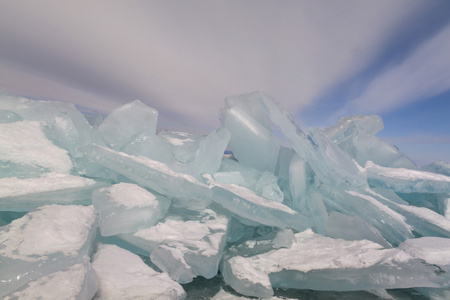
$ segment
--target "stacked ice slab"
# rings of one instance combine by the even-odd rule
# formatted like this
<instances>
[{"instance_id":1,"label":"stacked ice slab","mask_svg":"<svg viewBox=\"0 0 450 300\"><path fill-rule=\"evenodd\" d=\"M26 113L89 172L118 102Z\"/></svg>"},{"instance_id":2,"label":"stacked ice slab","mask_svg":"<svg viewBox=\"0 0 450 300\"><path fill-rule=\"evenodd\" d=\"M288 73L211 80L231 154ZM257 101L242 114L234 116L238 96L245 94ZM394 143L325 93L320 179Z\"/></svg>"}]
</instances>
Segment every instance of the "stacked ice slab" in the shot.
<instances>
[{"instance_id":1,"label":"stacked ice slab","mask_svg":"<svg viewBox=\"0 0 450 300\"><path fill-rule=\"evenodd\" d=\"M221 126L207 134L157 130L158 111L137 100L116 108L107 116L83 115L71 104L0 96L0 245L0 297L7 299L37 298L60 299L179 299L199 297L185 292L184 286L200 277L212 281L222 278L223 284L213 299L242 299L253 297L280 299L280 290L353 291L370 291L380 297L395 299L390 289L411 288L432 299L446 299L450 292L450 167L446 162L438 162L419 168L399 150L375 136L384 126L379 116L349 116L323 131L316 128L302 130L282 107L267 95L256 92L227 97L220 113Z\"/></svg>"}]
</instances>

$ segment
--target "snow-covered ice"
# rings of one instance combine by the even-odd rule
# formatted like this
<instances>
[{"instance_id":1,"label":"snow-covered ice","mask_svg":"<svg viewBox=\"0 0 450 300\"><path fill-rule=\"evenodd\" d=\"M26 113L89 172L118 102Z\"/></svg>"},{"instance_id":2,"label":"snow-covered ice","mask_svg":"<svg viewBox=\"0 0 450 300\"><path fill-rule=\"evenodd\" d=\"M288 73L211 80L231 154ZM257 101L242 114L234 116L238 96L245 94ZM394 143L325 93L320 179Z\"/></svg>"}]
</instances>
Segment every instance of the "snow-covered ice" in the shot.
<instances>
[{"instance_id":1,"label":"snow-covered ice","mask_svg":"<svg viewBox=\"0 0 450 300\"><path fill-rule=\"evenodd\" d=\"M85 116L70 103L54 101L38 101L12 96L0 96L0 225L0 280L0 297L7 299L43 298L48 299L248 299L255 297L274 300L295 298L360 297L370 296L388 299L409 299L419 293L431 299L447 299L450 292L450 168L448 162L438 162L419 167L397 148L376 136L384 126L380 116L348 116L322 131L317 128L301 129L290 115L275 100L260 92L228 96L220 113L220 126L208 134L160 130L157 111L138 100L118 107L106 116Z\"/></svg>"}]
</instances>

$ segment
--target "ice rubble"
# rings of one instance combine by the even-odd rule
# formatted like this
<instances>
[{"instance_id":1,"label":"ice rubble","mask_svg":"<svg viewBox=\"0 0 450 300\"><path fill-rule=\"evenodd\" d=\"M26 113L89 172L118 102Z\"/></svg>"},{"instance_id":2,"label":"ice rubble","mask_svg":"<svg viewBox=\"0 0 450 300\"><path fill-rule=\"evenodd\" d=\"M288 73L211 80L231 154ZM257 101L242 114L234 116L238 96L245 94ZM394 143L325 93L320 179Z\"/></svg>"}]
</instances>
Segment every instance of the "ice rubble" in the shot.
<instances>
[{"instance_id":1,"label":"ice rubble","mask_svg":"<svg viewBox=\"0 0 450 300\"><path fill-rule=\"evenodd\" d=\"M302 130L282 107L266 94L256 93L228 96L220 113L221 126L207 135L157 129L158 112L137 100L117 108L104 118L83 115L71 104L52 101L37 101L7 96L0 96L0 224L6 224L0 228L0 297L15 299L35 297L66 299L182 299L191 297L182 287L191 289L200 279L223 282L214 294L208 293L214 299L244 299L248 296L285 300L280 290L353 291L367 290L381 298L395 299L393 289L411 288L431 299L446 299L450 292L450 166L444 162L436 162L419 168L394 146L388 144L375 135L384 127L380 117L359 115L342 118L337 124L322 131L316 128ZM280 134L291 144L284 147ZM198 286L196 296L205 288ZM228 147L232 154L223 154Z\"/></svg>"}]
</instances>

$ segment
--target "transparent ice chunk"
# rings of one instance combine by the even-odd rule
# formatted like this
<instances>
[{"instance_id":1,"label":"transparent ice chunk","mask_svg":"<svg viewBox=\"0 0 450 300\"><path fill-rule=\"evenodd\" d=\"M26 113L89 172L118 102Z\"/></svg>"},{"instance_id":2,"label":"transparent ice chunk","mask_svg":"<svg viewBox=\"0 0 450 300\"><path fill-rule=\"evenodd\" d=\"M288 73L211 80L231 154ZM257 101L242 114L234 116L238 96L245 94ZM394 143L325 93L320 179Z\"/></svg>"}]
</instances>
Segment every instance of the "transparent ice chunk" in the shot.
<instances>
[{"instance_id":1,"label":"transparent ice chunk","mask_svg":"<svg viewBox=\"0 0 450 300\"><path fill-rule=\"evenodd\" d=\"M214 194L211 200L219 204L226 209L240 217L264 225L282 228L293 228L297 230L303 230L311 226L307 217L297 212L285 205L262 197L258 195L254 192L244 187L233 184L223 184L213 180L211 176L204 176Z\"/></svg>"},{"instance_id":2,"label":"transparent ice chunk","mask_svg":"<svg viewBox=\"0 0 450 300\"><path fill-rule=\"evenodd\" d=\"M48 205L39 208L14 221L7 225L0 228L0 297L18 289L29 282L52 273L65 269L84 260L90 253L96 230L95 223L95 212L92 206L58 205Z\"/></svg>"},{"instance_id":3,"label":"transparent ice chunk","mask_svg":"<svg viewBox=\"0 0 450 300\"><path fill-rule=\"evenodd\" d=\"M145 156L158 161L168 164L174 163L175 159L168 145L161 137L154 134L152 129L148 130L145 130L139 134L135 135L132 140L128 142L123 146L122 145L121 151L131 155L140 156Z\"/></svg>"},{"instance_id":4,"label":"transparent ice chunk","mask_svg":"<svg viewBox=\"0 0 450 300\"><path fill-rule=\"evenodd\" d=\"M235 157L243 164L257 169L263 171L275 171L280 146L280 142L272 133L272 132L260 124L245 112L235 105L234 107L222 111L221 121L223 126L231 132L231 138L229 144Z\"/></svg>"},{"instance_id":5,"label":"transparent ice chunk","mask_svg":"<svg viewBox=\"0 0 450 300\"><path fill-rule=\"evenodd\" d=\"M102 235L107 236L125 233L135 232L141 229L153 226L161 219L162 219L170 206L171 202L167 197L160 195L155 195L135 184L125 183L120 183L112 186L94 191L92 195L92 202L98 215L98 221Z\"/></svg>"},{"instance_id":6,"label":"transparent ice chunk","mask_svg":"<svg viewBox=\"0 0 450 300\"><path fill-rule=\"evenodd\" d=\"M344 214L358 216L378 230L385 239L392 245L397 245L407 239L413 238L412 227L406 221L405 217L377 199L370 192L364 191L344 191L325 187L321 187L319 191L323 196L325 204L330 210L340 212Z\"/></svg>"},{"instance_id":7,"label":"transparent ice chunk","mask_svg":"<svg viewBox=\"0 0 450 300\"><path fill-rule=\"evenodd\" d=\"M382 130L384 126L381 117L374 115L358 115L341 118L336 125L325 129L325 133L334 141L338 144L341 149L345 151L362 166L369 160L373 161L379 165L389 167L417 169L417 166L397 148L387 143L374 135Z\"/></svg>"},{"instance_id":8,"label":"transparent ice chunk","mask_svg":"<svg viewBox=\"0 0 450 300\"><path fill-rule=\"evenodd\" d=\"M160 273L154 270L143 262L141 258L131 252L114 245L99 244L97 251L94 256L92 265L98 276L99 280L99 290L96 295L96 299L121 299L125 300L138 299L186 299L186 294L182 286L170 278L167 273Z\"/></svg>"},{"instance_id":9,"label":"transparent ice chunk","mask_svg":"<svg viewBox=\"0 0 450 300\"><path fill-rule=\"evenodd\" d=\"M348 240L362 240L364 239L372 241L381 245L387 248L392 247L382 236L379 231L359 217L346 215L333 211L335 212L331 212L326 222L326 229L327 235L333 238L338 238Z\"/></svg>"},{"instance_id":10,"label":"transparent ice chunk","mask_svg":"<svg viewBox=\"0 0 450 300\"><path fill-rule=\"evenodd\" d=\"M164 130L158 133L158 135L162 140L166 142L170 150L178 161L182 163L189 163L194 159L195 153L199 146L200 141L205 138L205 135L185 132Z\"/></svg>"},{"instance_id":11,"label":"transparent ice chunk","mask_svg":"<svg viewBox=\"0 0 450 300\"><path fill-rule=\"evenodd\" d=\"M260 100L267 112L271 120L281 131L290 142L292 146L299 156L308 162L313 170L321 181L326 184L346 188L350 186L365 187L367 184L364 178L350 158L333 142L323 133L317 129L311 129L308 134L304 133L293 120L291 116L277 103L267 95L261 95Z\"/></svg>"},{"instance_id":12,"label":"transparent ice chunk","mask_svg":"<svg viewBox=\"0 0 450 300\"><path fill-rule=\"evenodd\" d=\"M277 178L272 172L266 171L261 176L255 186L255 191L261 196L267 199L282 203L284 199L284 194L281 190L277 183Z\"/></svg>"},{"instance_id":13,"label":"transparent ice chunk","mask_svg":"<svg viewBox=\"0 0 450 300\"><path fill-rule=\"evenodd\" d=\"M49 274L27 284L18 290L7 295L3 300L26 299L66 299L91 300L97 291L97 276L91 266L86 256L85 261L74 265L66 269Z\"/></svg>"},{"instance_id":14,"label":"transparent ice chunk","mask_svg":"<svg viewBox=\"0 0 450 300\"><path fill-rule=\"evenodd\" d=\"M134 156L96 145L91 145L84 148L85 155L90 159L127 177L142 186L157 192L170 198L177 198L181 200L189 200L196 199L208 202L211 197L212 193L208 187L191 175L175 172L165 164L142 156Z\"/></svg>"},{"instance_id":15,"label":"transparent ice chunk","mask_svg":"<svg viewBox=\"0 0 450 300\"><path fill-rule=\"evenodd\" d=\"M270 120L267 113L264 108L261 104L259 100L263 93L259 92L252 92L252 93L232 95L226 97L224 101L225 103L225 107L222 111L233 107L237 107L267 129L271 131L271 125Z\"/></svg>"},{"instance_id":16,"label":"transparent ice chunk","mask_svg":"<svg viewBox=\"0 0 450 300\"><path fill-rule=\"evenodd\" d=\"M146 105L138 100L136 100L118 107L111 112L109 114L98 127L98 131L100 132L103 139L107 145L116 150L120 150L123 145L132 140L134 136L145 130L151 130L152 134L156 134L156 129L158 114L156 110Z\"/></svg>"}]
</instances>

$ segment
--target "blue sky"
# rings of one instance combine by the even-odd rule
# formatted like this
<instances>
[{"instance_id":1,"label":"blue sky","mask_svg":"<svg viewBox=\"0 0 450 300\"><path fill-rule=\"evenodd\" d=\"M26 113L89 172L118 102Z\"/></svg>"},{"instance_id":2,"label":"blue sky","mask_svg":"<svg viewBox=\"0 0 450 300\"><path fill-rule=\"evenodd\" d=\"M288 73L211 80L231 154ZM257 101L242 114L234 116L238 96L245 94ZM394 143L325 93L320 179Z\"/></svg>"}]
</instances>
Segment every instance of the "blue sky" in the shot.
<instances>
[{"instance_id":1,"label":"blue sky","mask_svg":"<svg viewBox=\"0 0 450 300\"><path fill-rule=\"evenodd\" d=\"M160 126L179 130L208 132L219 126L218 112L226 96L258 90L266 92L282 104L297 120L301 127L317 126L322 128L333 124L341 117L353 114L380 114L385 122L385 129L378 135L398 147L420 165L437 160L450 161L450 0L414 0L258 1L254 0L238 1L105 1L10 1L0 1L0 91L39 99L55 99L69 101L101 113L106 113L120 104L139 99L160 112Z\"/></svg>"}]
</instances>

